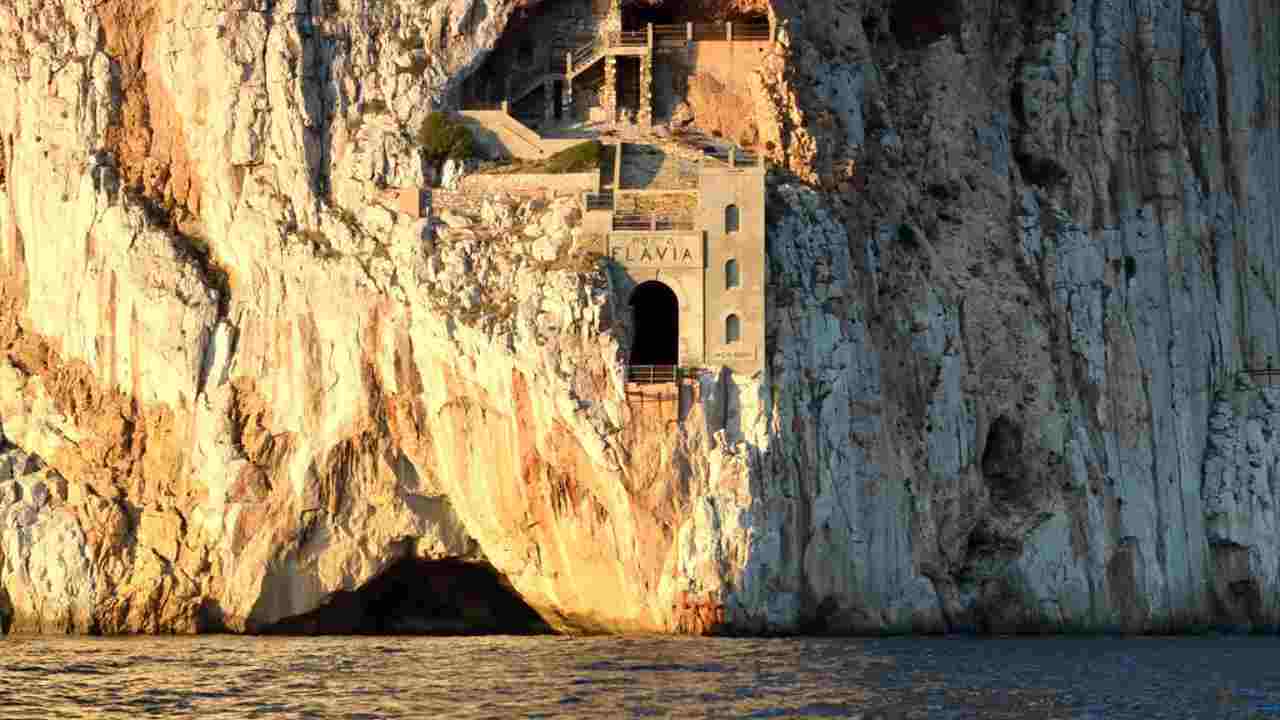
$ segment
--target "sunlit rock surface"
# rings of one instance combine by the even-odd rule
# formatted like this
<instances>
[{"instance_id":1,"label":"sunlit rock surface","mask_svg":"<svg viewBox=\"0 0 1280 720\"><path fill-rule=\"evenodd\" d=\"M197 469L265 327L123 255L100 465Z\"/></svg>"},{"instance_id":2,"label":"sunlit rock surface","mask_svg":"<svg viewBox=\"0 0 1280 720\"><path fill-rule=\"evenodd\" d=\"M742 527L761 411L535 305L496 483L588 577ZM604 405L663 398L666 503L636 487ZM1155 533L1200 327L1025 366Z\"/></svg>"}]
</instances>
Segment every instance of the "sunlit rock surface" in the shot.
<instances>
[{"instance_id":1,"label":"sunlit rock surface","mask_svg":"<svg viewBox=\"0 0 1280 720\"><path fill-rule=\"evenodd\" d=\"M626 299L613 297L572 204L490 199L465 221L436 227L397 212L379 188L424 185L427 173L411 136L434 105L445 106L524 1L251 3L0 1L0 429L0 625L11 631L147 632L258 631L317 610L405 559L483 562L558 630L702 632L1181 629L1213 624L1269 629L1279 623L1276 398L1241 374L1279 357L1280 13L1264 0L1119 4L1101 0L1043 3L772 2L783 43L752 84L758 122L777 170L770 186L770 368L759 378L704 374L683 403L638 403L624 393Z\"/></svg>"}]
</instances>

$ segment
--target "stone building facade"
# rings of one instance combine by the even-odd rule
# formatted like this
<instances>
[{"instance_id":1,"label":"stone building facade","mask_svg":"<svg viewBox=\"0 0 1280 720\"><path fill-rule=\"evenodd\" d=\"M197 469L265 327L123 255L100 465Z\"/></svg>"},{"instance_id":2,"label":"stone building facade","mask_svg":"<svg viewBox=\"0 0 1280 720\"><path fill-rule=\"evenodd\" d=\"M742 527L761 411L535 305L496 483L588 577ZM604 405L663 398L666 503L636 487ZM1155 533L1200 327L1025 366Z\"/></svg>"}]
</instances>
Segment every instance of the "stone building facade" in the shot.
<instances>
[{"instance_id":1,"label":"stone building facade","mask_svg":"<svg viewBox=\"0 0 1280 720\"><path fill-rule=\"evenodd\" d=\"M664 312L660 302L637 300L644 290L657 284L670 291L676 304L676 350L670 364L682 366L724 366L739 374L752 375L764 369L766 360L765 328L767 268L765 238L765 171L763 165L740 166L707 162L700 170L697 203L692 230L615 230L608 233L607 253L615 266L614 291L631 307L636 328L632 344L658 341L643 328Z\"/></svg>"}]
</instances>

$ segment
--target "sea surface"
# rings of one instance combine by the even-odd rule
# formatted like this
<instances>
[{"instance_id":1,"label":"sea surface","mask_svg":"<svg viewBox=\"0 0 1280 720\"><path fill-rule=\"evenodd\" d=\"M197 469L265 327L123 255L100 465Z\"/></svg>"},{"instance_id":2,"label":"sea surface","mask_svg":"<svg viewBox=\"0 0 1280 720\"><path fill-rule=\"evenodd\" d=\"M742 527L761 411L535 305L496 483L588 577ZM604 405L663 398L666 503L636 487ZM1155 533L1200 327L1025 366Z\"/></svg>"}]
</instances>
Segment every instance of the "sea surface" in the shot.
<instances>
[{"instance_id":1,"label":"sea surface","mask_svg":"<svg viewBox=\"0 0 1280 720\"><path fill-rule=\"evenodd\" d=\"M365 637L266 638L210 636L190 638L0 638L0 718L137 718L146 717L269 718L744 717L965 718L1280 718L1280 639L1249 637L1125 638L943 638L737 640L733 639L510 637L459 638Z\"/></svg>"}]
</instances>

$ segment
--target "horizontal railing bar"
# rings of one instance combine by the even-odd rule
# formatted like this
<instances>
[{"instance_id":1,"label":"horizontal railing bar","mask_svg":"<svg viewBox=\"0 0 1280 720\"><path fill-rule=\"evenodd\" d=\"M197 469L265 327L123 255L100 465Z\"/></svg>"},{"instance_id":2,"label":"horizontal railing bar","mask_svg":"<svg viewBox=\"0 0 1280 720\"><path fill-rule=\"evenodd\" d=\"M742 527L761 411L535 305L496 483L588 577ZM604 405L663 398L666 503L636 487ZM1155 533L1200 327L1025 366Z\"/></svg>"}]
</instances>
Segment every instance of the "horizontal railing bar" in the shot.
<instances>
[{"instance_id":1,"label":"horizontal railing bar","mask_svg":"<svg viewBox=\"0 0 1280 720\"><path fill-rule=\"evenodd\" d=\"M642 365L638 366L628 366L627 375L628 382L640 384L671 383L676 382L678 375L678 366L672 365L653 366Z\"/></svg>"}]
</instances>

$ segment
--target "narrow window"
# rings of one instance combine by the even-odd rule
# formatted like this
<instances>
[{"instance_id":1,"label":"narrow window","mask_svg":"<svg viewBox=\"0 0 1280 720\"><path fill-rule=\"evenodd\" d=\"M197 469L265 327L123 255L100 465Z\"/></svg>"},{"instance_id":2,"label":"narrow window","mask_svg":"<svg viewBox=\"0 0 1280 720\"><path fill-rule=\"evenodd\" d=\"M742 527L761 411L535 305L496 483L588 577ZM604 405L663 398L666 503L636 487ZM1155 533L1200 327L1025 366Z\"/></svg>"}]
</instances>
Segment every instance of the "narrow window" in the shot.
<instances>
[{"instance_id":1,"label":"narrow window","mask_svg":"<svg viewBox=\"0 0 1280 720\"><path fill-rule=\"evenodd\" d=\"M739 277L738 266L736 259L730 259L725 264L725 285L726 289L730 289L738 287L740 283Z\"/></svg>"},{"instance_id":2,"label":"narrow window","mask_svg":"<svg viewBox=\"0 0 1280 720\"><path fill-rule=\"evenodd\" d=\"M726 319L726 326L725 335L727 344L737 343L740 339L741 330L739 317L735 314L731 314Z\"/></svg>"},{"instance_id":3,"label":"narrow window","mask_svg":"<svg viewBox=\"0 0 1280 720\"><path fill-rule=\"evenodd\" d=\"M740 224L739 211L737 205L728 205L725 211L725 233L732 233L738 232Z\"/></svg>"}]
</instances>

